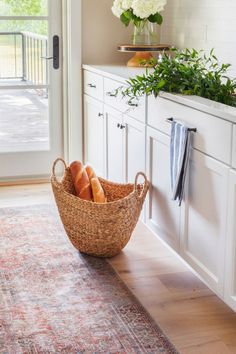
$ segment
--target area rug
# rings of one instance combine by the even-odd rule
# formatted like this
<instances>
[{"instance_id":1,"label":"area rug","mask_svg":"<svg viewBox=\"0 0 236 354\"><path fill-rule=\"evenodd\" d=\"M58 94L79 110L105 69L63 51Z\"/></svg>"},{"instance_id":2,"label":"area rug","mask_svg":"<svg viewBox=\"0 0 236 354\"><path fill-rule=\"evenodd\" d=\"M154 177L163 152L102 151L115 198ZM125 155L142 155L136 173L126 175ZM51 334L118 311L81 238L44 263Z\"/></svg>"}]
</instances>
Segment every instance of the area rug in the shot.
<instances>
[{"instance_id":1,"label":"area rug","mask_svg":"<svg viewBox=\"0 0 236 354\"><path fill-rule=\"evenodd\" d=\"M47 205L38 205L29 207L0 209L0 354L64 353L69 354L92 353L146 353L153 354L178 353L171 343L128 289L105 259L94 258L80 254L70 243L61 224L55 207Z\"/></svg>"}]
</instances>

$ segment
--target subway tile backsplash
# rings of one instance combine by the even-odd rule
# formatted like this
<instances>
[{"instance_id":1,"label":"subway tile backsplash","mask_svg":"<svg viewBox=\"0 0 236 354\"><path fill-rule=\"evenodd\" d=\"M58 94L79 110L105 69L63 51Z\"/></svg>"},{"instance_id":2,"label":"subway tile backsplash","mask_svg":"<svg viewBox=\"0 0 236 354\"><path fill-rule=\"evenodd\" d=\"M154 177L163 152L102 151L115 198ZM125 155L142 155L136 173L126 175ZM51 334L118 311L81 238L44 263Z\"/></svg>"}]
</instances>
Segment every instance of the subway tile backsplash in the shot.
<instances>
[{"instance_id":1,"label":"subway tile backsplash","mask_svg":"<svg viewBox=\"0 0 236 354\"><path fill-rule=\"evenodd\" d=\"M190 48L203 49L209 51L215 47L215 52L221 62L231 63L233 66L231 72L232 75L236 76L236 0L168 0L165 10L163 13L164 21L161 27L161 42L171 44L179 48Z\"/></svg>"}]
</instances>

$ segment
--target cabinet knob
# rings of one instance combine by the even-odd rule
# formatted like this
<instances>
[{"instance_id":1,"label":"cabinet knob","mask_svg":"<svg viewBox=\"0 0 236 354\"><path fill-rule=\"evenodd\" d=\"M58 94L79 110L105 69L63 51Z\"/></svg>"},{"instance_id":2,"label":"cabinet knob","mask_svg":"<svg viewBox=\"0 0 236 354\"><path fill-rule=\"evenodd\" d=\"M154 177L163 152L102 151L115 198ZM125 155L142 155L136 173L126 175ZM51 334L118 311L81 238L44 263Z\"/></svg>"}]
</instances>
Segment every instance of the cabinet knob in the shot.
<instances>
[{"instance_id":1,"label":"cabinet knob","mask_svg":"<svg viewBox=\"0 0 236 354\"><path fill-rule=\"evenodd\" d=\"M121 124L119 122L117 125L117 128L120 128L121 126Z\"/></svg>"},{"instance_id":2,"label":"cabinet knob","mask_svg":"<svg viewBox=\"0 0 236 354\"><path fill-rule=\"evenodd\" d=\"M108 95L106 96L112 97L116 97L117 96L116 93L109 92L105 93Z\"/></svg>"},{"instance_id":3,"label":"cabinet knob","mask_svg":"<svg viewBox=\"0 0 236 354\"><path fill-rule=\"evenodd\" d=\"M121 124L120 127L120 129L125 129L126 126Z\"/></svg>"},{"instance_id":4,"label":"cabinet knob","mask_svg":"<svg viewBox=\"0 0 236 354\"><path fill-rule=\"evenodd\" d=\"M103 117L103 113L100 113L99 111L98 116L99 117Z\"/></svg>"},{"instance_id":5,"label":"cabinet knob","mask_svg":"<svg viewBox=\"0 0 236 354\"><path fill-rule=\"evenodd\" d=\"M95 85L91 83L90 82L87 86L91 88L96 88L96 85Z\"/></svg>"}]
</instances>

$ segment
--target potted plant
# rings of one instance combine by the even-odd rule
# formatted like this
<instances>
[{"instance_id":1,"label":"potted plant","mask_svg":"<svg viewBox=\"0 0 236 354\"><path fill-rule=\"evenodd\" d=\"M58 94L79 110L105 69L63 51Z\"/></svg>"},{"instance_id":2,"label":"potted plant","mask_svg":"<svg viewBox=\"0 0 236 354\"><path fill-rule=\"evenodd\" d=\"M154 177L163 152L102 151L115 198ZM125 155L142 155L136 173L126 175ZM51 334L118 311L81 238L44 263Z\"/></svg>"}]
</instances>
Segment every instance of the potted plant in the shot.
<instances>
[{"instance_id":1,"label":"potted plant","mask_svg":"<svg viewBox=\"0 0 236 354\"><path fill-rule=\"evenodd\" d=\"M235 94L236 86L236 78L230 78L227 74L228 68L232 65L228 64L220 64L212 49L208 56L202 51L198 51L194 49L179 50L171 48L172 55L164 53L160 59L154 63L153 69L146 69L146 73L142 75L138 75L132 78L127 81L128 87L122 90L123 96L128 97L131 102L144 94L157 96L160 91L186 95L194 95L199 96L228 105L236 107L236 98Z\"/></svg>"}]
</instances>

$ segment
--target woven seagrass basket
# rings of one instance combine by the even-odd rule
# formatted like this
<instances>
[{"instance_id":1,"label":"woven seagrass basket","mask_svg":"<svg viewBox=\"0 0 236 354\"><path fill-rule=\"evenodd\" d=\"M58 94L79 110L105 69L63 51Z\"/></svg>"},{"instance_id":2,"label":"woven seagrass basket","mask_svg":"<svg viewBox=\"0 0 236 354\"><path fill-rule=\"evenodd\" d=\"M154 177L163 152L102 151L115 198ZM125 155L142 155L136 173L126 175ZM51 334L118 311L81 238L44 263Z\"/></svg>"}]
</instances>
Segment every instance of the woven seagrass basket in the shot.
<instances>
[{"instance_id":1,"label":"woven seagrass basket","mask_svg":"<svg viewBox=\"0 0 236 354\"><path fill-rule=\"evenodd\" d=\"M52 170L51 183L59 213L66 232L71 242L80 252L99 257L111 257L117 254L126 246L137 223L149 186L146 176L140 171L136 176L134 184L121 184L115 183L99 178L107 198L107 203L101 204L83 200L75 196L75 191L70 170L63 159L59 158L54 162ZM59 161L63 162L65 169L64 176L60 182L56 177L55 168ZM144 184L138 184L139 175L144 177Z\"/></svg>"}]
</instances>

